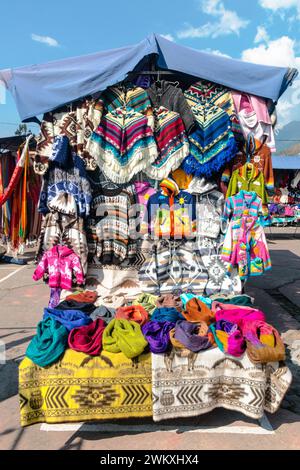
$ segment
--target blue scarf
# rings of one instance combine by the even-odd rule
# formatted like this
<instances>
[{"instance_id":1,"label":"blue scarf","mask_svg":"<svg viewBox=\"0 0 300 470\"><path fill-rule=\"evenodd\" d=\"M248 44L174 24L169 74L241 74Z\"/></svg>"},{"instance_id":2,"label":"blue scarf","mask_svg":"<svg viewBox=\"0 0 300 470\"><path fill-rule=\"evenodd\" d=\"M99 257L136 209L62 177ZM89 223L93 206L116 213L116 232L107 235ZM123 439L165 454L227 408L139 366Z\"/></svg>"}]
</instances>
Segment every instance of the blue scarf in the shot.
<instances>
[{"instance_id":1,"label":"blue scarf","mask_svg":"<svg viewBox=\"0 0 300 470\"><path fill-rule=\"evenodd\" d=\"M50 308L45 308L43 318L44 320L50 317L59 322L69 331L70 331L74 328L80 327L88 324L92 322L92 319L87 315L79 310L62 310Z\"/></svg>"},{"instance_id":2,"label":"blue scarf","mask_svg":"<svg viewBox=\"0 0 300 470\"><path fill-rule=\"evenodd\" d=\"M179 320L183 320L185 319L182 315L176 308L172 307L162 307L160 308L156 308L153 313L151 317L151 321L166 322L166 321L171 322L176 322Z\"/></svg>"}]
</instances>

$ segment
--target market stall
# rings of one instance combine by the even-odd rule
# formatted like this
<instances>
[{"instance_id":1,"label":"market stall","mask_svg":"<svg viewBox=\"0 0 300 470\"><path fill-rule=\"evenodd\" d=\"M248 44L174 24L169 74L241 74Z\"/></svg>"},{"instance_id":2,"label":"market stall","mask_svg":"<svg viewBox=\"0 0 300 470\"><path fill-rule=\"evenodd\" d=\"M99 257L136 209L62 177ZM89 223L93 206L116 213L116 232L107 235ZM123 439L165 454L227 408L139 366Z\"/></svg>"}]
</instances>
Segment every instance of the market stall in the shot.
<instances>
[{"instance_id":1,"label":"market stall","mask_svg":"<svg viewBox=\"0 0 300 470\"><path fill-rule=\"evenodd\" d=\"M195 416L221 406L259 419L265 410L276 412L291 382L291 373L284 364L285 349L279 334L252 299L243 291L250 276L260 276L272 268L264 230L268 214L268 198L274 188L272 154L275 150L274 125L276 121L276 102L297 75L297 70L251 64L185 48L156 35L152 35L137 45L37 66L1 71L0 76L14 96L21 118L28 121L43 113L34 164L35 172L43 177L38 210L43 214L34 279L48 282L50 299L19 369L21 424L153 416L154 421L170 418Z\"/></svg>"}]
</instances>

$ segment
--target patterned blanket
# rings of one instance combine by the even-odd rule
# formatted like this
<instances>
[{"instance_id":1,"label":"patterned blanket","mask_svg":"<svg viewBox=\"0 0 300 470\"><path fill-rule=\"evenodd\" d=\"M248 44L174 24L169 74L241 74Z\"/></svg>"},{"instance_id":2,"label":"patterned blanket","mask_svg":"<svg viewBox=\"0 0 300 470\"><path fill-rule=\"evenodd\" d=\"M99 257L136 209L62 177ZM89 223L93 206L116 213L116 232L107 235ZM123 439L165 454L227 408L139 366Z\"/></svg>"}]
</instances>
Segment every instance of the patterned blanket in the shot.
<instances>
[{"instance_id":1,"label":"patterned blanket","mask_svg":"<svg viewBox=\"0 0 300 470\"><path fill-rule=\"evenodd\" d=\"M292 380L291 371L283 364L270 363L265 366L252 364L246 354L239 359L224 355L218 348L201 353L190 353L185 357L180 356L181 352L173 349L171 353L164 355L152 355L152 382L153 404L153 421L160 421L165 419L197 416L208 412L218 407L238 411L254 419L261 418L265 410L273 414L277 410Z\"/></svg>"},{"instance_id":2,"label":"patterned blanket","mask_svg":"<svg viewBox=\"0 0 300 470\"><path fill-rule=\"evenodd\" d=\"M142 355L135 361L128 359L122 353L116 354L104 352L98 357L91 357L83 353L67 350L62 359L51 367L41 368L35 365L30 359L26 358L21 362L19 369L19 388L21 425L24 426L40 422L55 423L137 417L145 417L152 416L151 375L151 358L150 353Z\"/></svg>"}]
</instances>

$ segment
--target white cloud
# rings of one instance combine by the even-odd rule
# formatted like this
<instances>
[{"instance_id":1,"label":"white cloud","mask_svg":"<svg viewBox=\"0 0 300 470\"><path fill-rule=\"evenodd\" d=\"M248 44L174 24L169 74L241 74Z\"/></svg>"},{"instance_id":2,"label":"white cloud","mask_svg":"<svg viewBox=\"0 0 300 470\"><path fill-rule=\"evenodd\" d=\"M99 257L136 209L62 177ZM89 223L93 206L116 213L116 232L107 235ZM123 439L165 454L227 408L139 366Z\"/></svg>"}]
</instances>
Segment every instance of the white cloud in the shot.
<instances>
[{"instance_id":1,"label":"white cloud","mask_svg":"<svg viewBox=\"0 0 300 470\"><path fill-rule=\"evenodd\" d=\"M242 56L242 60L259 64L280 66L287 67L295 67L300 69L300 56L298 57L295 52L296 42L288 36L283 36L275 40L271 40L265 44L261 44L256 47L247 49L243 51Z\"/></svg>"},{"instance_id":2,"label":"white cloud","mask_svg":"<svg viewBox=\"0 0 300 470\"><path fill-rule=\"evenodd\" d=\"M51 37L47 36L43 36L32 33L31 36L32 40L46 44L51 47L59 47L59 44L57 40Z\"/></svg>"},{"instance_id":3,"label":"white cloud","mask_svg":"<svg viewBox=\"0 0 300 470\"><path fill-rule=\"evenodd\" d=\"M191 38L210 37L215 38L222 36L233 34L239 35L241 29L245 28L249 23L250 21L240 18L236 12L232 10L227 10L224 5L223 1L219 0L203 0L200 4L202 12L208 15L215 17L217 21L210 21L198 27L195 27L186 23L184 29L183 29L177 33L178 38Z\"/></svg>"},{"instance_id":4,"label":"white cloud","mask_svg":"<svg viewBox=\"0 0 300 470\"><path fill-rule=\"evenodd\" d=\"M207 48L206 49L202 51L205 52L217 55L218 56L229 58L231 58L231 56L220 51L215 49Z\"/></svg>"},{"instance_id":5,"label":"white cloud","mask_svg":"<svg viewBox=\"0 0 300 470\"><path fill-rule=\"evenodd\" d=\"M175 39L174 36L171 34L161 34L162 37L170 41L173 41L174 43Z\"/></svg>"},{"instance_id":6,"label":"white cloud","mask_svg":"<svg viewBox=\"0 0 300 470\"><path fill-rule=\"evenodd\" d=\"M287 10L294 8L297 10L298 18L300 18L300 0L258 0L262 8L268 9L276 13L281 13Z\"/></svg>"},{"instance_id":7,"label":"white cloud","mask_svg":"<svg viewBox=\"0 0 300 470\"><path fill-rule=\"evenodd\" d=\"M257 28L257 32L254 40L255 44L257 44L263 42L268 42L270 38L269 37L268 33L265 27L263 26L258 26Z\"/></svg>"}]
</instances>

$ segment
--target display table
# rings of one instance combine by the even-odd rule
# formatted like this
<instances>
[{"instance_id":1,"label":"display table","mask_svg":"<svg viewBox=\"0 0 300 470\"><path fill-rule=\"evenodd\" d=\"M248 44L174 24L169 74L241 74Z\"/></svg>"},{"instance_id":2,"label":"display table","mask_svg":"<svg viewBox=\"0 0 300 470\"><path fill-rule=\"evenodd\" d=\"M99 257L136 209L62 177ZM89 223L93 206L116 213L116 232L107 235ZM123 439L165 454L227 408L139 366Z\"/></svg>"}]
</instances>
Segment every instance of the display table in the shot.
<instances>
[{"instance_id":1,"label":"display table","mask_svg":"<svg viewBox=\"0 0 300 470\"><path fill-rule=\"evenodd\" d=\"M220 407L238 411L258 420L265 411L276 412L293 378L289 370L284 364L252 365L246 354L238 359L224 355L218 348L197 354L191 353L186 357L181 357L174 351L165 355L152 355L152 373L151 369L151 353L143 354L136 360L129 360L122 353L116 354L104 352L98 357L92 357L68 349L61 360L49 367L40 368L27 358L22 361L19 368L19 386L21 426L42 422L51 423L74 422L153 416L154 422L170 418L196 416Z\"/></svg>"}]
</instances>

